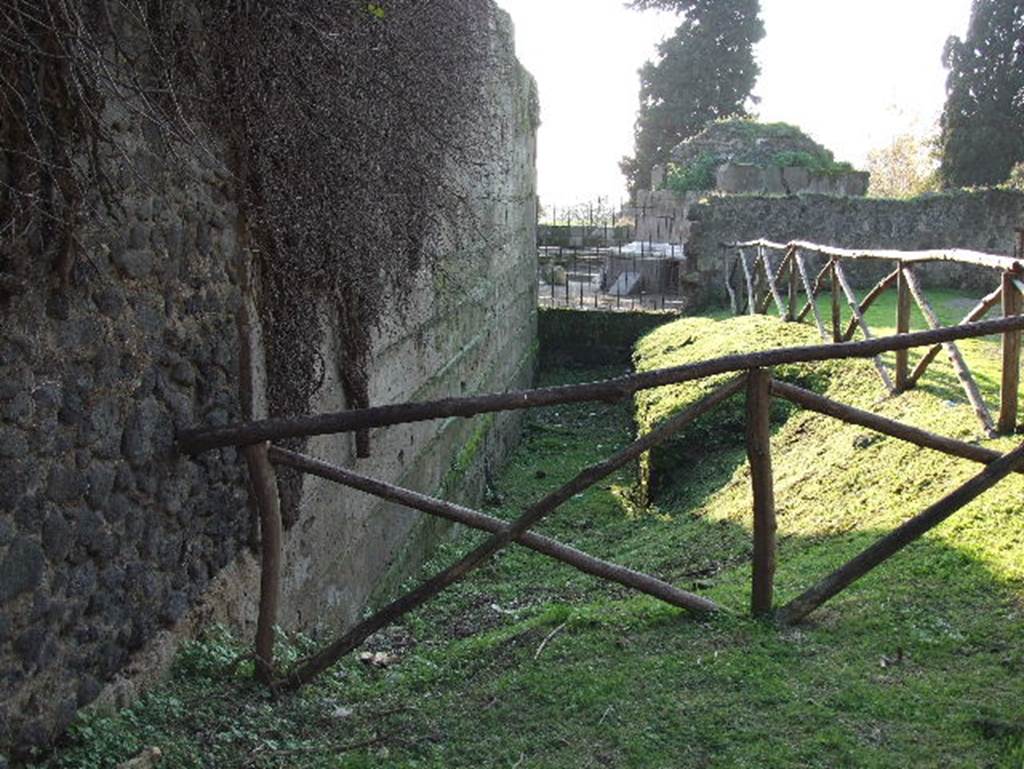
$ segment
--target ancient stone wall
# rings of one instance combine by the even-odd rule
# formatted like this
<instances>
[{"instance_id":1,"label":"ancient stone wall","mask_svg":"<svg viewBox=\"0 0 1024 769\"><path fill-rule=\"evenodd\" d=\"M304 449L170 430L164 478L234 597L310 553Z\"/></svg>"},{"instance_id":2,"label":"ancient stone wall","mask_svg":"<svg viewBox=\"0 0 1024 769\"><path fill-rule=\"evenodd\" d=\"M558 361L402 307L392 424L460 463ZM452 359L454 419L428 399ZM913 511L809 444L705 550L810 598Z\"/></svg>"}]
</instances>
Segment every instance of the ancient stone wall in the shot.
<instances>
[{"instance_id":1,"label":"ancient stone wall","mask_svg":"<svg viewBox=\"0 0 1024 769\"><path fill-rule=\"evenodd\" d=\"M767 197L711 197L689 208L690 238L687 244L687 256L705 278L708 299L722 299L724 288L722 243L763 237L784 242L794 238L843 247L911 250L946 247L957 247L1011 256L1015 245L1014 228L1024 223L1024 194L1006 191L992 190L938 195L907 201L819 196ZM996 284L992 271L958 264L935 264L922 267L922 276L929 285L984 291L992 290ZM849 265L851 279L864 285L878 279L892 267L884 262L861 262Z\"/></svg>"},{"instance_id":2,"label":"ancient stone wall","mask_svg":"<svg viewBox=\"0 0 1024 769\"><path fill-rule=\"evenodd\" d=\"M850 248L890 248L904 250L946 247L958 247L1004 255L1012 255L1015 242L1014 228L1024 225L1024 194L1000 190L982 190L935 195L907 201L813 195L785 196L733 196L721 195L668 199L665 193L651 193L647 218L641 215L640 230L648 234L666 221L672 221L673 234L685 243L686 268L681 274L683 292L693 306L726 300L722 270L726 254L721 244L763 238L784 242L799 239ZM961 265L943 264L923 267L924 280L932 285L985 290L995 288L991 271ZM851 278L863 284L877 279L889 268L886 263L860 263L851 266Z\"/></svg>"},{"instance_id":3,"label":"ancient stone wall","mask_svg":"<svg viewBox=\"0 0 1024 769\"><path fill-rule=\"evenodd\" d=\"M851 171L831 174L817 173L804 167L768 165L764 166L746 163L726 163L717 168L715 190L727 194L784 195L806 193L845 196L865 196L871 179L867 172Z\"/></svg>"},{"instance_id":4,"label":"ancient stone wall","mask_svg":"<svg viewBox=\"0 0 1024 769\"><path fill-rule=\"evenodd\" d=\"M215 620L250 632L258 586L255 527L244 464L233 448L187 458L174 451L175 431L202 424L214 425L266 414L268 381L260 316L260 272L225 151L214 136L201 136L198 145L167 146L129 106L110 99L103 119L117 139L101 162L116 185L109 212L83 223L78 235L83 252L69 286L58 286L44 259L22 266L13 294L0 303L0 691L0 754L46 744L67 725L78 708L96 700L117 704L164 668L177 643ZM533 82L515 60L508 17L489 4L488 29L501 63L489 76L486 92L497 161L487 168L463 167L454 156L445 172L467 201L459 217L435 217L427 242L467 244L418 273L412 294L380 298L398 308L374 333L369 395L374 404L525 386L532 377L536 349L535 160L536 97ZM442 531L407 513L307 478L301 486L297 523L286 532L282 625L323 635L352 622L369 602L384 598ZM373 432L370 459L355 460L352 436L316 439L306 449L326 459L430 493L472 499L517 437L515 417L425 423ZM324 333L318 347L325 378L310 406L316 411L347 408L341 385L344 368L337 308L313 301L310 307Z\"/></svg>"}]
</instances>

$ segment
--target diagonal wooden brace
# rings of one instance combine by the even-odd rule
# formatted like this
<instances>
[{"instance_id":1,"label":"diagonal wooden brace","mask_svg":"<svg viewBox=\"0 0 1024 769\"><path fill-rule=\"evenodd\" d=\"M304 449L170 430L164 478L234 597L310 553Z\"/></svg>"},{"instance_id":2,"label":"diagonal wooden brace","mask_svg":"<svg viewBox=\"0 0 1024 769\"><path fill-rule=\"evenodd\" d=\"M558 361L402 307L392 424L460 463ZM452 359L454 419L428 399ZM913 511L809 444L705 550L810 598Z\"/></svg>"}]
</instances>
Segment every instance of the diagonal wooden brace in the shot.
<instances>
[{"instance_id":1,"label":"diagonal wooden brace","mask_svg":"<svg viewBox=\"0 0 1024 769\"><path fill-rule=\"evenodd\" d=\"M609 458L582 471L573 479L525 510L522 515L450 567L446 568L360 623L321 651L299 662L285 678L274 685L278 688L296 689L306 684L364 642L369 636L435 597L448 587L461 580L499 551L517 539L557 507L671 437L684 427L710 411L742 389L746 380L746 375L735 378L728 383Z\"/></svg>"}]
</instances>

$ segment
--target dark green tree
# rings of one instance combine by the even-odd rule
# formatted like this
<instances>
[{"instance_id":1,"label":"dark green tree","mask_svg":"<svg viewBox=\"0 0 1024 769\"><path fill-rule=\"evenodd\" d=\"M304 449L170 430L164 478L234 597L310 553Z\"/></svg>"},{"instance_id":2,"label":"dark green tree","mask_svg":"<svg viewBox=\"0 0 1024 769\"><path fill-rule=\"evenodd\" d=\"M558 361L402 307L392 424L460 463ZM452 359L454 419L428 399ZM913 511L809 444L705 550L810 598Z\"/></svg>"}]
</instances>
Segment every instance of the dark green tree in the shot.
<instances>
[{"instance_id":1,"label":"dark green tree","mask_svg":"<svg viewBox=\"0 0 1024 769\"><path fill-rule=\"evenodd\" d=\"M659 9L685 14L685 18L673 35L659 45L657 59L646 63L641 69L640 105L635 127L634 156L623 158L620 165L633 193L650 185L650 170L653 165L667 162L672 148L681 141L697 134L714 119L747 115L746 106L760 71L753 54L753 45L764 37L764 25L759 16L759 0L633 0L629 5L636 10Z\"/></svg>"},{"instance_id":2,"label":"dark green tree","mask_svg":"<svg viewBox=\"0 0 1024 769\"><path fill-rule=\"evenodd\" d=\"M943 61L949 72L947 83L947 100L941 120L940 151L940 173L945 186L954 187L996 184L1006 180L1014 163L1024 159L1024 0L974 0L969 27L965 39L951 37L944 48Z\"/></svg>"}]
</instances>

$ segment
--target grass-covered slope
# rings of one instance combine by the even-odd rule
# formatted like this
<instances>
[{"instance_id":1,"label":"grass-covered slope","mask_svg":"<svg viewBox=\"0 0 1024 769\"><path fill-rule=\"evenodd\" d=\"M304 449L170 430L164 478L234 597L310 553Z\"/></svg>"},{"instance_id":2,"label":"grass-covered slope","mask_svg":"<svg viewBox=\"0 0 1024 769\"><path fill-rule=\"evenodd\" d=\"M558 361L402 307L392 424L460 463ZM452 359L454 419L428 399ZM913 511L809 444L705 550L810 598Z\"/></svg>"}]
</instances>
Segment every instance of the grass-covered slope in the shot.
<instances>
[{"instance_id":1,"label":"grass-covered slope","mask_svg":"<svg viewBox=\"0 0 1024 769\"><path fill-rule=\"evenodd\" d=\"M817 332L805 325L779 322L777 318L758 315L730 319L728 323L705 317L684 318L654 330L639 340L634 355L634 368L641 372L687 364L718 357L767 349L815 344L820 342ZM742 443L745 415L743 399L733 399L711 414L699 420L668 442L646 454L640 462L639 497L642 502L649 502L664 478L677 474L679 464L691 456L704 456L711 448ZM666 419L712 392L738 374L726 374L641 392L636 395L634 417L639 435L645 434ZM830 362L783 366L774 373L779 378L820 392L825 386L835 365ZM782 402L773 403L773 418L779 423L790 410Z\"/></svg>"},{"instance_id":2,"label":"grass-covered slope","mask_svg":"<svg viewBox=\"0 0 1024 769\"><path fill-rule=\"evenodd\" d=\"M1021 769L1024 751L1024 484L1019 476L1005 482L815 613L800 628L785 630L745 618L750 578L750 490L742 443L716 440L678 466L647 513L624 505L622 489L634 483L634 471L624 471L572 500L539 528L551 536L710 596L734 613L701 621L651 599L594 580L520 548L513 548L435 602L373 641L369 650L387 653L380 668L350 658L301 695L274 700L250 680L251 664L227 665L235 648L214 636L183 654L171 681L130 710L85 720L51 767L110 766L152 744L164 750L164 767L529 767L729 768L756 767L986 767ZM778 425L772 441L780 531L779 592L785 601L899 522L951 490L977 467L798 411ZM496 484L502 503L489 512L507 517L632 439L632 411L627 405L582 405L531 411L524 444ZM819 385L829 396L949 434L970 437L978 430L940 366L925 388L895 399L885 399L869 363L838 364ZM982 341L968 354L991 397L996 350ZM442 549L432 568L451 562L479 540L473 534ZM704 325L703 343L725 342L743 322ZM622 371L548 372L544 384L609 376ZM990 443L1008 449L1013 438Z\"/></svg>"}]
</instances>

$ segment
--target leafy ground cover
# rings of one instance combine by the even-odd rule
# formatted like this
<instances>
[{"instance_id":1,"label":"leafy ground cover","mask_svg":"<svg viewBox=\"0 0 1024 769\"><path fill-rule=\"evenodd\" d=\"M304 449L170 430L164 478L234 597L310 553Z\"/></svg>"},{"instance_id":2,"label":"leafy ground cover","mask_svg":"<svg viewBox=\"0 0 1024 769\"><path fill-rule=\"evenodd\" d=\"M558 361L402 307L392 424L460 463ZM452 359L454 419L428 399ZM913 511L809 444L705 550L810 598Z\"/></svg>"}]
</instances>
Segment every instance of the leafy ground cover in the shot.
<instances>
[{"instance_id":1,"label":"leafy ground cover","mask_svg":"<svg viewBox=\"0 0 1024 769\"><path fill-rule=\"evenodd\" d=\"M149 746L161 747L164 767L953 767L1024 767L1024 483L1019 476L1004 483L825 606L798 628L784 630L745 617L750 577L750 492L741 434L680 447L677 468L646 509L634 504L635 468L624 471L566 504L538 529L602 557L632 566L712 597L730 612L705 620L574 572L521 548L510 549L442 598L372 641L373 660L348 659L302 694L274 699L252 682L249 664L231 665L244 647L218 630L181 653L169 682L129 710L86 717L75 726L70 743L41 767L109 767ZM969 463L926 452L811 413L782 412L772 440L780 530L779 598L788 599L887 530L940 497L978 470ZM632 405L581 405L532 411L522 447L499 479L492 514L506 516L630 441L634 432ZM887 400L869 363L834 365L813 383L826 395L950 435L973 439L978 429L944 362L918 391ZM689 339L696 331L720 340L722 349L751 337L751 321L685 319L660 329L641 346L640 367L662 353L678 363L701 351ZM998 347L990 340L964 346L990 403L997 385ZM622 370L546 371L546 384L607 377ZM442 547L431 568L451 562L479 539L470 533ZM936 294L941 313L958 321L964 299ZM663 390L675 408L695 396ZM282 651L294 656L307 642L294 638ZM888 316L884 305L876 310L880 333ZM988 443L1008 450L1013 438Z\"/></svg>"}]
</instances>

